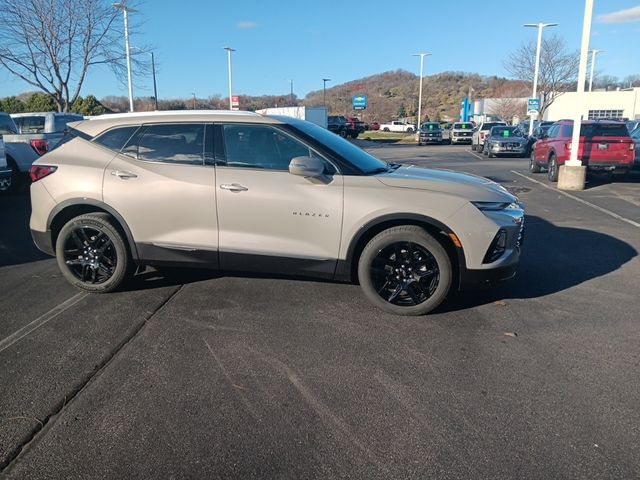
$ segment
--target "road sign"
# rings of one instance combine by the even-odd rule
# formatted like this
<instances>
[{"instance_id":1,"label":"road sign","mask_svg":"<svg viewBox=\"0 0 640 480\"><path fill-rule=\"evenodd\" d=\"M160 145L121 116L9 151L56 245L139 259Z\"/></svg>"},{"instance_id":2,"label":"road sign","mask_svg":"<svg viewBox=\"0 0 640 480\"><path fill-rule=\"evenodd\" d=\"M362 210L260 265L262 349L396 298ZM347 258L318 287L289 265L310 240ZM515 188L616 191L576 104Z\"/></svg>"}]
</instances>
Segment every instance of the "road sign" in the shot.
<instances>
[{"instance_id":1,"label":"road sign","mask_svg":"<svg viewBox=\"0 0 640 480\"><path fill-rule=\"evenodd\" d=\"M232 96L231 98L231 102L232 110L239 110L239 96Z\"/></svg>"},{"instance_id":2,"label":"road sign","mask_svg":"<svg viewBox=\"0 0 640 480\"><path fill-rule=\"evenodd\" d=\"M536 116L539 114L540 108L540 99L538 98L529 98L528 101L527 115L531 115Z\"/></svg>"},{"instance_id":3,"label":"road sign","mask_svg":"<svg viewBox=\"0 0 640 480\"><path fill-rule=\"evenodd\" d=\"M366 109L367 103L367 96L365 95L357 95L353 97L353 109L356 110L362 110Z\"/></svg>"}]
</instances>

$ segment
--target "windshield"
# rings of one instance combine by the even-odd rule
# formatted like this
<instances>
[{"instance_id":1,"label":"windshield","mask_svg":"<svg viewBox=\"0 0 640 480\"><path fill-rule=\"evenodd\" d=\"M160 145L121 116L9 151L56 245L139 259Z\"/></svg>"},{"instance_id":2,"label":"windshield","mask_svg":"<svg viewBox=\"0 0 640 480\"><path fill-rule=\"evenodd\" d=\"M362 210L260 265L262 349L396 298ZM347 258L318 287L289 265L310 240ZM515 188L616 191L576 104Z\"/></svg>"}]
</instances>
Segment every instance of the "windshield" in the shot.
<instances>
[{"instance_id":1,"label":"windshield","mask_svg":"<svg viewBox=\"0 0 640 480\"><path fill-rule=\"evenodd\" d=\"M481 128L481 130L492 130L490 129L496 126L505 126L505 124L503 123L493 122L495 123L484 123Z\"/></svg>"},{"instance_id":2,"label":"windshield","mask_svg":"<svg viewBox=\"0 0 640 480\"><path fill-rule=\"evenodd\" d=\"M629 137L629 133L625 124L606 124L592 123L590 124L582 124L581 128L580 135L586 137ZM567 132L565 135L568 137L572 136L573 132L573 125L569 125L567 128Z\"/></svg>"},{"instance_id":3,"label":"windshield","mask_svg":"<svg viewBox=\"0 0 640 480\"><path fill-rule=\"evenodd\" d=\"M493 127L491 130L491 136L508 137L521 137L522 133L518 127Z\"/></svg>"},{"instance_id":4,"label":"windshield","mask_svg":"<svg viewBox=\"0 0 640 480\"><path fill-rule=\"evenodd\" d=\"M473 125L470 123L455 123L453 126L454 129L466 129L471 130L473 129Z\"/></svg>"},{"instance_id":5,"label":"windshield","mask_svg":"<svg viewBox=\"0 0 640 480\"><path fill-rule=\"evenodd\" d=\"M421 128L424 130L440 130L440 124L436 123L424 123Z\"/></svg>"},{"instance_id":6,"label":"windshield","mask_svg":"<svg viewBox=\"0 0 640 480\"><path fill-rule=\"evenodd\" d=\"M363 172L369 174L379 173L388 171L389 167L387 163L380 160L332 132L309 122L286 117L275 117L284 121L320 143L346 160Z\"/></svg>"}]
</instances>

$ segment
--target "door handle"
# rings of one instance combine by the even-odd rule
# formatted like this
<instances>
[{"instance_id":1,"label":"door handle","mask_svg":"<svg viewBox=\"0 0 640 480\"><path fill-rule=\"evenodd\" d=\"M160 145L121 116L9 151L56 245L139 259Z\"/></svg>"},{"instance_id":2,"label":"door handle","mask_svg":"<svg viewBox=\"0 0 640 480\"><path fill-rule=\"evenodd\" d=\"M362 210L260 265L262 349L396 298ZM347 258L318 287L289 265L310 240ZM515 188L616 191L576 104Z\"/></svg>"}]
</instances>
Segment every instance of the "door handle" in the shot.
<instances>
[{"instance_id":1,"label":"door handle","mask_svg":"<svg viewBox=\"0 0 640 480\"><path fill-rule=\"evenodd\" d=\"M236 183L232 183L234 184L221 184L220 187L221 189L228 190L233 192L237 192L246 191L249 189L243 185Z\"/></svg>"},{"instance_id":2,"label":"door handle","mask_svg":"<svg viewBox=\"0 0 640 480\"><path fill-rule=\"evenodd\" d=\"M136 178L139 176L136 174L128 171L124 171L114 170L115 171L111 171L111 175L115 176L119 178L124 179Z\"/></svg>"}]
</instances>

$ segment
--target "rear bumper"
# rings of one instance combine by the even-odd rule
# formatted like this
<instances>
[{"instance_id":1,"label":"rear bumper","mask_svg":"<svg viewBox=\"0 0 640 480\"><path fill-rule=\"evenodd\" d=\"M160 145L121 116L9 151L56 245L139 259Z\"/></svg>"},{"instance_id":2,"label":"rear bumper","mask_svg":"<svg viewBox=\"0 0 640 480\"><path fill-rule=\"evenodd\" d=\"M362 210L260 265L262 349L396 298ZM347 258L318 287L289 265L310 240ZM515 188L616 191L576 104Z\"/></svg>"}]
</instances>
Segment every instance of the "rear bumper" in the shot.
<instances>
[{"instance_id":1,"label":"rear bumper","mask_svg":"<svg viewBox=\"0 0 640 480\"><path fill-rule=\"evenodd\" d=\"M48 255L55 256L55 253L53 248L51 235L51 231L42 232L31 229L31 235L35 245L40 250Z\"/></svg>"}]
</instances>

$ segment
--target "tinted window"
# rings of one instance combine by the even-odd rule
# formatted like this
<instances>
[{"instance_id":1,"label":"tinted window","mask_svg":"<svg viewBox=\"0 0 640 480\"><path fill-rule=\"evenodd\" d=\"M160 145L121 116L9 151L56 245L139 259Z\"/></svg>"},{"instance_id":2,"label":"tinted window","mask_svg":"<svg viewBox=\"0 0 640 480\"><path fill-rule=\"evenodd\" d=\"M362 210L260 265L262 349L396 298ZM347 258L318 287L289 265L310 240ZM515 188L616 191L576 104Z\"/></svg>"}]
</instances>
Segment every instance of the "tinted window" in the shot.
<instances>
[{"instance_id":1,"label":"tinted window","mask_svg":"<svg viewBox=\"0 0 640 480\"><path fill-rule=\"evenodd\" d=\"M303 143L279 130L269 126L255 125L224 125L223 134L226 150L226 156L227 166L236 167L256 168L274 170L288 171L291 160L299 156L314 156L320 158L317 154ZM326 173L333 174L336 170L325 161L327 168Z\"/></svg>"},{"instance_id":2,"label":"tinted window","mask_svg":"<svg viewBox=\"0 0 640 480\"><path fill-rule=\"evenodd\" d=\"M504 123L499 123L496 122L492 123L484 123L481 128L481 130L489 130L494 127L497 126L504 126Z\"/></svg>"},{"instance_id":3,"label":"tinted window","mask_svg":"<svg viewBox=\"0 0 640 480\"><path fill-rule=\"evenodd\" d=\"M473 125L470 123L455 123L453 126L454 129L467 129L471 130L473 129Z\"/></svg>"},{"instance_id":4,"label":"tinted window","mask_svg":"<svg viewBox=\"0 0 640 480\"><path fill-rule=\"evenodd\" d=\"M120 151L139 127L140 126L128 126L126 127L116 128L108 131L102 134L93 141L105 147L115 151Z\"/></svg>"},{"instance_id":5,"label":"tinted window","mask_svg":"<svg viewBox=\"0 0 640 480\"><path fill-rule=\"evenodd\" d=\"M637 141L640 141L640 127L639 125L631 134L632 138Z\"/></svg>"},{"instance_id":6,"label":"tinted window","mask_svg":"<svg viewBox=\"0 0 640 480\"><path fill-rule=\"evenodd\" d=\"M629 135L626 125L622 123L618 124L597 124L583 124L581 127L581 136L590 137L628 137ZM572 136L573 130L573 125L566 125L563 130L564 136L568 137Z\"/></svg>"},{"instance_id":7,"label":"tinted window","mask_svg":"<svg viewBox=\"0 0 640 480\"><path fill-rule=\"evenodd\" d=\"M19 117L15 118L16 123L21 133L44 133L45 127L45 116L26 116L24 117Z\"/></svg>"},{"instance_id":8,"label":"tinted window","mask_svg":"<svg viewBox=\"0 0 640 480\"><path fill-rule=\"evenodd\" d=\"M560 125L554 125L552 126L551 126L548 132L548 136L549 138L553 138L557 137L560 129Z\"/></svg>"},{"instance_id":9,"label":"tinted window","mask_svg":"<svg viewBox=\"0 0 640 480\"><path fill-rule=\"evenodd\" d=\"M503 127L493 127L491 130L491 136L510 137L521 137L522 133L518 127L507 127L501 126Z\"/></svg>"},{"instance_id":10,"label":"tinted window","mask_svg":"<svg viewBox=\"0 0 640 480\"><path fill-rule=\"evenodd\" d=\"M67 128L67 123L79 121L83 120L83 117L76 115L55 115L54 118L54 132L57 133L64 132Z\"/></svg>"},{"instance_id":11,"label":"tinted window","mask_svg":"<svg viewBox=\"0 0 640 480\"><path fill-rule=\"evenodd\" d=\"M436 123L424 123L421 128L424 130L440 130L440 124Z\"/></svg>"},{"instance_id":12,"label":"tinted window","mask_svg":"<svg viewBox=\"0 0 640 480\"><path fill-rule=\"evenodd\" d=\"M136 137L131 146L127 145L125 153L132 154L130 147L137 147L137 158L142 160L193 165L203 165L205 124L166 124L164 125L153 125L145 127Z\"/></svg>"},{"instance_id":13,"label":"tinted window","mask_svg":"<svg viewBox=\"0 0 640 480\"><path fill-rule=\"evenodd\" d=\"M6 115L0 115L0 134L13 134L17 133L16 125L13 120L10 116L5 114Z\"/></svg>"},{"instance_id":14,"label":"tinted window","mask_svg":"<svg viewBox=\"0 0 640 480\"><path fill-rule=\"evenodd\" d=\"M386 171L388 167L387 163L380 160L344 139L312 123L288 118L286 121L304 134L310 137L349 162L364 173L374 173L382 171Z\"/></svg>"}]
</instances>

